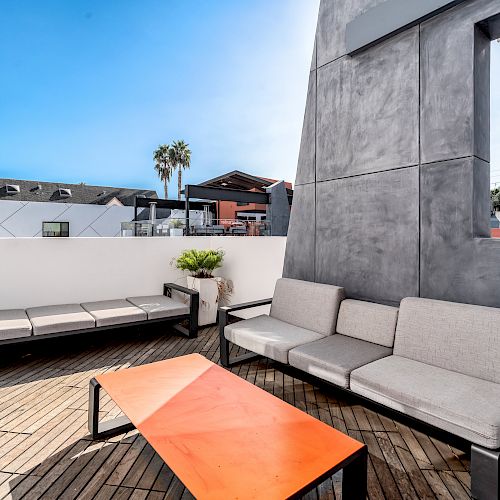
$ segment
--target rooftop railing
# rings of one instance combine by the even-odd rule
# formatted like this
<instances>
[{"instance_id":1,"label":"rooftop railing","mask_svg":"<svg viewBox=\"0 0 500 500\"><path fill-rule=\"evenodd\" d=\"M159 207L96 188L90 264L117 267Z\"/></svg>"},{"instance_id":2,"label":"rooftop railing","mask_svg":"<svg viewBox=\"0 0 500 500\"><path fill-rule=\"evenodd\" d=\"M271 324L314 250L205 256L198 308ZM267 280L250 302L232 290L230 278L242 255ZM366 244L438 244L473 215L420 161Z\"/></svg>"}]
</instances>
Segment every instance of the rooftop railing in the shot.
<instances>
[{"instance_id":1,"label":"rooftop railing","mask_svg":"<svg viewBox=\"0 0 500 500\"><path fill-rule=\"evenodd\" d=\"M209 223L199 222L190 220L189 227L189 236L271 236L271 224L267 221L251 221L235 219L212 219ZM170 218L163 221L139 221L123 222L121 225L121 237L162 237L187 236L187 229L186 219Z\"/></svg>"}]
</instances>

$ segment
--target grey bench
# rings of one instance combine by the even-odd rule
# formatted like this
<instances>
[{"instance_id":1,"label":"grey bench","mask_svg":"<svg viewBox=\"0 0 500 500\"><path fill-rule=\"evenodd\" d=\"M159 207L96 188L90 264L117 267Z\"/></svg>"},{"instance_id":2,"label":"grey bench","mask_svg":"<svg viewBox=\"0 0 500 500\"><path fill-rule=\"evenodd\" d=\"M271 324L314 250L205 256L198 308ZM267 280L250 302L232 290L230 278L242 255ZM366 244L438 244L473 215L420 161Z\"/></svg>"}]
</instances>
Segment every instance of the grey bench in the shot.
<instances>
[{"instance_id":1,"label":"grey bench","mask_svg":"<svg viewBox=\"0 0 500 500\"><path fill-rule=\"evenodd\" d=\"M126 327L147 325L164 322L175 323L174 328L190 338L197 337L198 325L199 295L197 291L171 283L165 283L163 295L130 297L119 299L91 302L34 307L25 309L0 310L0 345L11 344L77 334L83 334ZM171 296L173 291L189 296L188 304ZM184 328L178 323L188 320L189 328Z\"/></svg>"},{"instance_id":2,"label":"grey bench","mask_svg":"<svg viewBox=\"0 0 500 500\"><path fill-rule=\"evenodd\" d=\"M344 298L343 288L282 278L277 283L273 299L220 308L219 325L222 364L227 367L262 354L280 363L282 368L303 372L314 381L328 384L380 407L439 431L440 436L456 437L471 446L471 468L472 494L474 498L499 498L500 452L500 309L417 298L405 298L398 308ZM228 323L231 312L271 303L271 314L232 323ZM233 359L229 356L231 342L253 352Z\"/></svg>"}]
</instances>

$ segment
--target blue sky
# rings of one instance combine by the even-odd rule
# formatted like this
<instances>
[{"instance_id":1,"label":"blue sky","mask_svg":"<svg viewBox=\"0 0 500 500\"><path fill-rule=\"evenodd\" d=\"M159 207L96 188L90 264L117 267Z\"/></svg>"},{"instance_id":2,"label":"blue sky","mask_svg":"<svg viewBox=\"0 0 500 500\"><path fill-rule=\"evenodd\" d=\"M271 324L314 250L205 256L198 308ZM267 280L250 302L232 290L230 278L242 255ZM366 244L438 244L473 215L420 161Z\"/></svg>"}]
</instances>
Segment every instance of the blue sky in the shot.
<instances>
[{"instance_id":1,"label":"blue sky","mask_svg":"<svg viewBox=\"0 0 500 500\"><path fill-rule=\"evenodd\" d=\"M3 0L0 24L0 176L17 178L154 188L162 192L153 170L152 151L160 143L182 138L190 144L193 154L191 171L186 174L186 181L195 183L236 168L252 173L294 180L319 0L140 0ZM171 184L170 196L176 195L176 183Z\"/></svg>"},{"instance_id":2,"label":"blue sky","mask_svg":"<svg viewBox=\"0 0 500 500\"><path fill-rule=\"evenodd\" d=\"M184 177L187 182L195 183L234 169L294 181L306 94L307 82L319 0L70 0L2 0L0 24L0 177L6 177L149 188L162 192L153 170L152 152L158 144L181 138L189 142L193 151L192 168ZM500 182L500 42L493 44L492 95L492 182ZM170 195L175 195L175 182L171 184Z\"/></svg>"}]
</instances>

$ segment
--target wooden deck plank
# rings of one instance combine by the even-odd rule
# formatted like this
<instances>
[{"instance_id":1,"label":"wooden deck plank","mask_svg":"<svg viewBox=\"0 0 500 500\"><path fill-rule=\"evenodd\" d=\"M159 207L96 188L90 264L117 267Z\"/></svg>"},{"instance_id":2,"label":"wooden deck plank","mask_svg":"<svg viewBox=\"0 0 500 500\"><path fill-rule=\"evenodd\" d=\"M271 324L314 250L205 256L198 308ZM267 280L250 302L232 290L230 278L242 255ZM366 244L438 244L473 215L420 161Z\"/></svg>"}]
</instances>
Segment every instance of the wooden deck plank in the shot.
<instances>
[{"instance_id":1,"label":"wooden deck plank","mask_svg":"<svg viewBox=\"0 0 500 500\"><path fill-rule=\"evenodd\" d=\"M215 362L219 362L218 329L214 325L201 331L197 339L191 339L161 331L135 337L93 339L90 345L72 343L71 339L61 340L54 351L28 347L29 355L20 353L0 365L0 497L33 500L42 498L83 499L193 499L190 493L139 434L135 430L104 441L92 442L86 427L89 379L98 374L196 352ZM378 500L397 498L468 498L470 491L470 457L466 454L359 404L353 404L334 391L320 389L276 370L273 361L261 359L231 368L234 373L341 431L369 444L368 476L369 498ZM342 498L340 473L322 484L304 498L338 500ZM112 418L121 412L115 403L103 391L101 418ZM234 347L234 354L242 354L244 350Z\"/></svg>"}]
</instances>

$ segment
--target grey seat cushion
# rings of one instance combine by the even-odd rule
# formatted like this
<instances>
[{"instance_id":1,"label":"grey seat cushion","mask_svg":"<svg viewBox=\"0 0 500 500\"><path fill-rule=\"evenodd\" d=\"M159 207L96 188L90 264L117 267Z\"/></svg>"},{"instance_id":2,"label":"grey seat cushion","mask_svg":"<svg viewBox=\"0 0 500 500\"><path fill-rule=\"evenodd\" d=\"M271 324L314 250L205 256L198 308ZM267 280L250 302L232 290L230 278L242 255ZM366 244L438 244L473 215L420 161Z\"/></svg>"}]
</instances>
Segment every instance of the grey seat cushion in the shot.
<instances>
[{"instance_id":1,"label":"grey seat cushion","mask_svg":"<svg viewBox=\"0 0 500 500\"><path fill-rule=\"evenodd\" d=\"M277 319L299 327L314 331L323 335L327 335L335 333L336 322L340 303L345 296L344 289L336 286L291 279L283 278L277 281L272 302L270 316Z\"/></svg>"},{"instance_id":2,"label":"grey seat cushion","mask_svg":"<svg viewBox=\"0 0 500 500\"><path fill-rule=\"evenodd\" d=\"M145 311L147 314L148 319L155 319L166 318L180 315L189 314L189 306L183 303L162 295L156 295L154 296L149 296L131 297L127 298L127 301Z\"/></svg>"},{"instance_id":3,"label":"grey seat cushion","mask_svg":"<svg viewBox=\"0 0 500 500\"><path fill-rule=\"evenodd\" d=\"M299 345L314 341L324 337L315 332L292 325L266 315L262 315L256 317L231 324L225 327L225 337L230 341L244 348L283 363L288 363L288 352L293 348Z\"/></svg>"},{"instance_id":4,"label":"grey seat cushion","mask_svg":"<svg viewBox=\"0 0 500 500\"><path fill-rule=\"evenodd\" d=\"M340 305L339 314L337 322L336 331L341 334L392 348L394 343L394 338L398 315L398 308L364 301L349 299L345 299Z\"/></svg>"},{"instance_id":5,"label":"grey seat cushion","mask_svg":"<svg viewBox=\"0 0 500 500\"><path fill-rule=\"evenodd\" d=\"M392 349L387 347L342 335L336 334L292 349L289 353L289 364L310 374L345 388L349 388L350 373L355 369L374 361L392 354Z\"/></svg>"},{"instance_id":6,"label":"grey seat cushion","mask_svg":"<svg viewBox=\"0 0 500 500\"><path fill-rule=\"evenodd\" d=\"M351 373L351 390L370 399L464 438L479 445L494 449L500 447L500 384L465 375L398 356L390 356L360 368Z\"/></svg>"},{"instance_id":7,"label":"grey seat cushion","mask_svg":"<svg viewBox=\"0 0 500 500\"><path fill-rule=\"evenodd\" d=\"M32 332L32 326L25 311L18 309L13 310L0 310L0 340L3 340L17 338L31 336Z\"/></svg>"},{"instance_id":8,"label":"grey seat cushion","mask_svg":"<svg viewBox=\"0 0 500 500\"><path fill-rule=\"evenodd\" d=\"M147 316L146 312L124 299L119 299L115 300L109 300L103 301L82 303L81 305L95 320L97 326L108 326L146 320Z\"/></svg>"},{"instance_id":9,"label":"grey seat cushion","mask_svg":"<svg viewBox=\"0 0 500 500\"><path fill-rule=\"evenodd\" d=\"M95 327L95 319L78 304L66 304L60 305L36 307L27 309L26 311L33 327L33 335L40 335L77 330Z\"/></svg>"},{"instance_id":10,"label":"grey seat cushion","mask_svg":"<svg viewBox=\"0 0 500 500\"><path fill-rule=\"evenodd\" d=\"M473 305L418 298L406 298L401 301L393 354L490 381L500 383L500 309Z\"/></svg>"}]
</instances>

